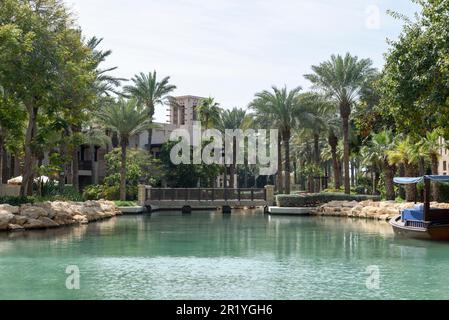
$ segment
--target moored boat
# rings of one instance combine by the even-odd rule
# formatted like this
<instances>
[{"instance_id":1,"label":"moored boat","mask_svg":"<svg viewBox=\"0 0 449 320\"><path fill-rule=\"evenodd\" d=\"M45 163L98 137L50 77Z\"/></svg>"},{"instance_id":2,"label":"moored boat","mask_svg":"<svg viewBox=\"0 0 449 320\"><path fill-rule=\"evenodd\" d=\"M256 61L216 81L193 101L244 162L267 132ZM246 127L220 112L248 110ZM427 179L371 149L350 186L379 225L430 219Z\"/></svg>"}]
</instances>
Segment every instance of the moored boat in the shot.
<instances>
[{"instance_id":1,"label":"moored boat","mask_svg":"<svg viewBox=\"0 0 449 320\"><path fill-rule=\"evenodd\" d=\"M449 240L449 209L430 208L430 182L449 182L449 176L431 176L427 176L412 178L395 178L394 181L399 184L415 184L424 181L424 203L408 209L401 210L400 215L389 221L396 234L412 238L432 240Z\"/></svg>"}]
</instances>

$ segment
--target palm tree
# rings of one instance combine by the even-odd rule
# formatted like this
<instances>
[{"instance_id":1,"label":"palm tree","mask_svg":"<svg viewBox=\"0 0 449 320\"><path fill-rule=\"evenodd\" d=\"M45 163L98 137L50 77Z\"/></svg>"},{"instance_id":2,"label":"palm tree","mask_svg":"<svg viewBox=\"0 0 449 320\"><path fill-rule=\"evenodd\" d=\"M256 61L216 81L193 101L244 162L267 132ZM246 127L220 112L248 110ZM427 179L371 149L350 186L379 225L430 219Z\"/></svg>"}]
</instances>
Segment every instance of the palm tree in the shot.
<instances>
[{"instance_id":1,"label":"palm tree","mask_svg":"<svg viewBox=\"0 0 449 320\"><path fill-rule=\"evenodd\" d=\"M97 117L105 127L117 133L119 137L121 152L120 186L120 200L126 201L126 172L127 150L129 139L131 136L139 134L151 127L151 121L146 110L138 107L138 103L135 99L127 100L121 98L118 102L110 104L99 111Z\"/></svg>"},{"instance_id":2,"label":"palm tree","mask_svg":"<svg viewBox=\"0 0 449 320\"><path fill-rule=\"evenodd\" d=\"M442 133L440 129L434 129L433 131L427 132L425 137L423 137L419 143L421 153L429 159L431 164L431 169L432 175L439 175L438 169L439 165L440 151L442 147L440 140L441 136L442 138ZM438 202L439 198L439 188L438 183L434 182L432 184L432 192L433 200Z\"/></svg>"},{"instance_id":3,"label":"palm tree","mask_svg":"<svg viewBox=\"0 0 449 320\"><path fill-rule=\"evenodd\" d=\"M219 103L215 102L214 98L211 97L201 100L198 109L200 123L205 126L205 129L208 129L218 125L220 121L221 111Z\"/></svg>"},{"instance_id":4,"label":"palm tree","mask_svg":"<svg viewBox=\"0 0 449 320\"><path fill-rule=\"evenodd\" d=\"M272 114L265 112L265 109L262 105L259 109L255 104L262 102L259 100L254 100L248 105L254 111L251 115L252 120L249 122L249 126L255 129L274 129L278 128L278 119ZM284 186L282 176L282 171L283 166L282 157L282 139L281 135L278 135L278 140L277 144L278 146L277 159L278 163L277 166L278 170L276 175L274 176L275 184L276 189L277 193L282 194Z\"/></svg>"},{"instance_id":5,"label":"palm tree","mask_svg":"<svg viewBox=\"0 0 449 320\"><path fill-rule=\"evenodd\" d=\"M133 85L124 87L124 92L129 94L136 99L139 105L143 105L147 110L147 117L149 117L151 123L154 116L156 106L166 103L170 98L169 94L176 89L176 86L169 84L170 77L164 77L161 81L157 81L157 74L155 70L147 75L143 73L136 75L131 79ZM148 145L147 145L149 152L151 152L152 136L152 129L148 129Z\"/></svg>"},{"instance_id":6,"label":"palm tree","mask_svg":"<svg viewBox=\"0 0 449 320\"><path fill-rule=\"evenodd\" d=\"M87 41L86 45L92 52L92 58L94 62L93 68L95 73L94 90L97 95L96 105L101 105L105 99L110 99L110 95L120 95L118 89L123 81L127 81L126 79L113 76L108 73L115 70L119 67L112 67L104 69L100 68L100 65L112 54L111 50L102 51L97 49L97 48L103 40L102 38L92 37ZM78 148L72 148L71 172L73 187L77 190L79 190L79 163ZM82 127L78 125L72 125L67 132L67 136L76 136L81 134Z\"/></svg>"},{"instance_id":7,"label":"palm tree","mask_svg":"<svg viewBox=\"0 0 449 320\"><path fill-rule=\"evenodd\" d=\"M360 90L362 89L366 81L376 71L371 67L372 63L371 59L363 59L359 60L357 56L351 56L348 52L345 57L332 55L329 61L326 61L317 66L312 66L313 74L308 74L304 76L313 83L316 87L321 89L338 102L342 123L344 147L344 177L345 193L350 194L350 182L349 159L350 155L349 142L349 120L352 106L358 98Z\"/></svg>"},{"instance_id":8,"label":"palm tree","mask_svg":"<svg viewBox=\"0 0 449 320\"><path fill-rule=\"evenodd\" d=\"M312 117L311 120L306 123L304 128L310 131L313 137L314 153L314 161L316 166L320 166L321 162L320 139L325 132L329 135L328 142L330 144L333 163L334 177L336 188L339 188L339 180L336 150L338 142L338 139L336 135L337 127L335 123L336 109L335 104L324 95L309 92L301 95L301 102Z\"/></svg>"},{"instance_id":9,"label":"palm tree","mask_svg":"<svg viewBox=\"0 0 449 320\"><path fill-rule=\"evenodd\" d=\"M102 51L97 49L99 45L103 40L102 38L98 38L94 36L88 40L86 44L88 48L92 51L92 58L93 58L96 77L94 85L95 85L95 89L99 96L110 96L111 94L120 95L122 94L116 89L120 87L122 81L127 81L127 79L121 78L116 77L109 74L108 73L117 69L119 67L112 67L104 69L100 68L101 63L105 62L106 58L112 54L111 50Z\"/></svg>"},{"instance_id":10,"label":"palm tree","mask_svg":"<svg viewBox=\"0 0 449 320\"><path fill-rule=\"evenodd\" d=\"M390 164L388 155L395 147L395 143L392 132L386 130L372 135L371 140L367 145L363 146L360 153L363 155L363 159L369 161L375 172L382 170L384 176L386 192L386 200L395 200L394 182L393 181L396 168L395 164ZM376 190L378 180L376 176L373 182L373 191Z\"/></svg>"},{"instance_id":11,"label":"palm tree","mask_svg":"<svg viewBox=\"0 0 449 320\"><path fill-rule=\"evenodd\" d=\"M410 177L414 177L417 172L417 166L420 155L419 151L419 147L414 143L413 144L409 137L405 138L407 139L400 140L399 139L395 146L392 150L387 151L388 161L390 165L402 165L404 169L405 176ZM405 186L406 194L406 200L413 203L416 199L416 184L410 184Z\"/></svg>"},{"instance_id":12,"label":"palm tree","mask_svg":"<svg viewBox=\"0 0 449 320\"><path fill-rule=\"evenodd\" d=\"M301 88L297 87L292 90L288 91L286 87L279 89L273 85L272 92L266 90L256 94L254 100L250 103L250 107L254 109L258 113L270 115L271 119L275 119L274 124L280 132L280 136L284 147L285 173L285 193L290 195L290 174L291 170L290 159L290 141L292 133L292 129L296 128L300 123L304 124L311 120L311 116L307 111L305 107L301 104L300 95ZM282 170L279 174L282 175Z\"/></svg>"},{"instance_id":13,"label":"palm tree","mask_svg":"<svg viewBox=\"0 0 449 320\"><path fill-rule=\"evenodd\" d=\"M225 133L226 130L232 130L243 129L248 121L246 110L239 108L234 108L231 110L223 110L221 113L219 126L221 131ZM236 160L236 152L237 148L236 144L237 142L235 136L233 136L233 155L232 164L229 165L230 171L230 185L233 189L235 184Z\"/></svg>"}]
</instances>

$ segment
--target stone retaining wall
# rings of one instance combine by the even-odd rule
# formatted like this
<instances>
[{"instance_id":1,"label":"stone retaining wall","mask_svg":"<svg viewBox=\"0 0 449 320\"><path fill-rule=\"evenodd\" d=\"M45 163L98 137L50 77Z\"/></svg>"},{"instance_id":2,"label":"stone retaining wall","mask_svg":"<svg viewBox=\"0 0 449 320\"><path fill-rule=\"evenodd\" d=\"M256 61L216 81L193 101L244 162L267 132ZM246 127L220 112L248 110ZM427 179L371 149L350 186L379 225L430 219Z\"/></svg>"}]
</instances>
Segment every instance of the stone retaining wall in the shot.
<instances>
[{"instance_id":1,"label":"stone retaining wall","mask_svg":"<svg viewBox=\"0 0 449 320\"><path fill-rule=\"evenodd\" d=\"M312 214L317 215L359 218L372 219L386 221L390 220L399 214L400 210L413 207L415 203L397 203L393 201L383 201L379 202L367 201L358 202L352 201L333 201L317 208ZM449 203L431 203L431 207L436 208L449 208Z\"/></svg>"},{"instance_id":2,"label":"stone retaining wall","mask_svg":"<svg viewBox=\"0 0 449 320\"><path fill-rule=\"evenodd\" d=\"M87 224L90 222L110 218L114 216L123 214L118 209L114 202L106 201L89 201L81 203L71 202L57 202L49 202L38 204L26 204L19 207L4 204L0 205L0 231L10 231L53 228L68 225Z\"/></svg>"}]
</instances>

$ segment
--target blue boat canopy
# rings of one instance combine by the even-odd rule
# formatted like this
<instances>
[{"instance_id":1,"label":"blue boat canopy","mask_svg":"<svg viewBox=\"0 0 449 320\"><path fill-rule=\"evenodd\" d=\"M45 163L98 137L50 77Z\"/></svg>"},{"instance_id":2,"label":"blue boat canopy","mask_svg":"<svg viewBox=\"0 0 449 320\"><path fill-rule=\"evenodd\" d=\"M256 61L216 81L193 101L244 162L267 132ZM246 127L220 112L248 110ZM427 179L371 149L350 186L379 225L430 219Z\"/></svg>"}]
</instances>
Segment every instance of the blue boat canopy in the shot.
<instances>
[{"instance_id":1,"label":"blue boat canopy","mask_svg":"<svg viewBox=\"0 0 449 320\"><path fill-rule=\"evenodd\" d=\"M419 177L400 177L394 178L394 182L398 184L415 184L421 182L425 179L426 179L437 182L449 182L449 176L431 175L425 175L427 176Z\"/></svg>"}]
</instances>

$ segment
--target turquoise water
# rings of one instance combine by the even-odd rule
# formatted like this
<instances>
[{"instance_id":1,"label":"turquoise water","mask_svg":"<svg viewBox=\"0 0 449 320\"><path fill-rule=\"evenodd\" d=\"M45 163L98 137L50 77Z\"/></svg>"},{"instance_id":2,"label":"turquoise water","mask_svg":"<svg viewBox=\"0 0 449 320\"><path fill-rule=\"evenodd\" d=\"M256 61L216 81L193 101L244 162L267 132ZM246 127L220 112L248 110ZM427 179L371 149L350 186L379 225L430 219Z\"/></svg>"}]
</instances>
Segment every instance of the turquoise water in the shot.
<instances>
[{"instance_id":1,"label":"turquoise water","mask_svg":"<svg viewBox=\"0 0 449 320\"><path fill-rule=\"evenodd\" d=\"M229 217L213 212L199 212L189 216L166 212L144 216L124 216L87 226L26 233L0 234L0 299L7 299L395 299L449 299L449 244L399 239L395 239L389 225L384 223L336 218L300 217L269 217L259 213L235 213ZM80 270L80 290L66 289L66 267L75 264ZM380 272L374 274L374 287L365 285L373 267Z\"/></svg>"}]
</instances>

